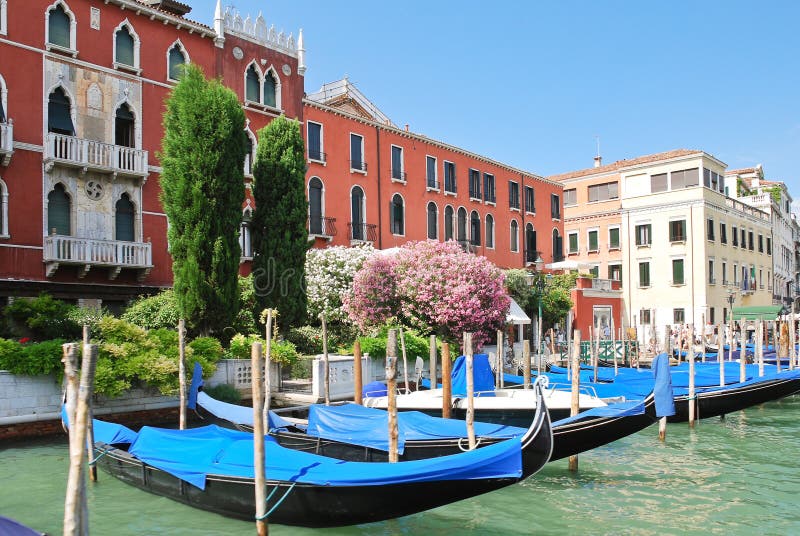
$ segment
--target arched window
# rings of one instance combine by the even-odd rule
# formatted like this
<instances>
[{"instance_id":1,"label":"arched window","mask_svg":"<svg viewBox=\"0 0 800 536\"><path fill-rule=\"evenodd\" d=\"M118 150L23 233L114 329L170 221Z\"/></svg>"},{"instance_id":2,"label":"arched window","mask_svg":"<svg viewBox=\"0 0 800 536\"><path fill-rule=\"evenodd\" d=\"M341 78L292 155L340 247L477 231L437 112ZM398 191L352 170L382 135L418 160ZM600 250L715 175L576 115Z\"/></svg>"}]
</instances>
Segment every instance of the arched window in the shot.
<instances>
[{"instance_id":1,"label":"arched window","mask_svg":"<svg viewBox=\"0 0 800 536\"><path fill-rule=\"evenodd\" d=\"M48 132L50 132L72 136L74 135L74 128L71 116L71 104L63 89L60 86L50 93L48 104Z\"/></svg>"},{"instance_id":2,"label":"arched window","mask_svg":"<svg viewBox=\"0 0 800 536\"><path fill-rule=\"evenodd\" d=\"M68 49L72 48L71 43L71 18L67 13L63 5L60 3L48 12L48 43L54 45Z\"/></svg>"},{"instance_id":3,"label":"arched window","mask_svg":"<svg viewBox=\"0 0 800 536\"><path fill-rule=\"evenodd\" d=\"M516 220L511 220L510 225L510 250L513 252L518 252L518 243L519 245L518 238L519 240L518 233L518 228L519 230L518 224Z\"/></svg>"},{"instance_id":4,"label":"arched window","mask_svg":"<svg viewBox=\"0 0 800 536\"><path fill-rule=\"evenodd\" d=\"M463 245L467 243L467 222L466 224L467 216L467 211L462 207L458 209L457 228L457 241Z\"/></svg>"},{"instance_id":5,"label":"arched window","mask_svg":"<svg viewBox=\"0 0 800 536\"><path fill-rule=\"evenodd\" d=\"M263 104L277 109L277 82L272 71L268 70L264 77L263 88Z\"/></svg>"},{"instance_id":6,"label":"arched window","mask_svg":"<svg viewBox=\"0 0 800 536\"><path fill-rule=\"evenodd\" d=\"M240 233L239 240L241 255L241 257L249 258L253 258L253 253L251 231L251 225L252 211L250 208L246 208L243 212L242 221L240 225Z\"/></svg>"},{"instance_id":7,"label":"arched window","mask_svg":"<svg viewBox=\"0 0 800 536\"><path fill-rule=\"evenodd\" d=\"M494 220L492 214L486 214L486 244L487 248L494 248Z\"/></svg>"},{"instance_id":8,"label":"arched window","mask_svg":"<svg viewBox=\"0 0 800 536\"><path fill-rule=\"evenodd\" d=\"M69 196L66 192L63 184L58 183L48 195L48 234L62 235L67 236L71 235L71 201Z\"/></svg>"},{"instance_id":9,"label":"arched window","mask_svg":"<svg viewBox=\"0 0 800 536\"><path fill-rule=\"evenodd\" d=\"M123 193L119 200L116 202L115 213L115 239L119 241L134 241L134 217L135 213L134 206L127 193Z\"/></svg>"},{"instance_id":10,"label":"arched window","mask_svg":"<svg viewBox=\"0 0 800 536\"><path fill-rule=\"evenodd\" d=\"M351 220L350 224L351 228L351 240L365 240L366 227L365 222L365 198L364 193L361 187L356 186L351 189Z\"/></svg>"},{"instance_id":11,"label":"arched window","mask_svg":"<svg viewBox=\"0 0 800 536\"><path fill-rule=\"evenodd\" d=\"M445 235L444 237L445 241L454 239L454 231L453 227L454 221L454 211L453 207L448 205L445 209L444 217L444 221Z\"/></svg>"},{"instance_id":12,"label":"arched window","mask_svg":"<svg viewBox=\"0 0 800 536\"><path fill-rule=\"evenodd\" d=\"M251 64L246 71L245 92L245 100L253 102L260 102L260 77L255 65Z\"/></svg>"},{"instance_id":13,"label":"arched window","mask_svg":"<svg viewBox=\"0 0 800 536\"><path fill-rule=\"evenodd\" d=\"M399 194L394 194L391 203L391 229L393 234L398 235L404 235L404 205L402 196Z\"/></svg>"},{"instance_id":14,"label":"arched window","mask_svg":"<svg viewBox=\"0 0 800 536\"><path fill-rule=\"evenodd\" d=\"M481 242L481 224L479 215L476 210L471 212L470 219L470 243L475 246L480 246Z\"/></svg>"},{"instance_id":15,"label":"arched window","mask_svg":"<svg viewBox=\"0 0 800 536\"><path fill-rule=\"evenodd\" d=\"M429 202L427 206L427 238L432 240L438 238L438 210L436 204L433 202Z\"/></svg>"},{"instance_id":16,"label":"arched window","mask_svg":"<svg viewBox=\"0 0 800 536\"><path fill-rule=\"evenodd\" d=\"M168 78L172 80L178 80L183 73L183 67L186 63L186 56L179 43L175 43L168 53Z\"/></svg>"},{"instance_id":17,"label":"arched window","mask_svg":"<svg viewBox=\"0 0 800 536\"><path fill-rule=\"evenodd\" d=\"M537 248L536 231L531 223L527 223L525 230L525 261L528 263L532 263L536 261L537 255Z\"/></svg>"},{"instance_id":18,"label":"arched window","mask_svg":"<svg viewBox=\"0 0 800 536\"><path fill-rule=\"evenodd\" d=\"M553 261L556 262L563 260L563 238L559 234L557 229L554 229L552 233Z\"/></svg>"},{"instance_id":19,"label":"arched window","mask_svg":"<svg viewBox=\"0 0 800 536\"><path fill-rule=\"evenodd\" d=\"M135 53L134 54L135 44L134 38L127 25L123 25L115 34L115 62L121 64L127 65L132 67L136 66Z\"/></svg>"},{"instance_id":20,"label":"arched window","mask_svg":"<svg viewBox=\"0 0 800 536\"><path fill-rule=\"evenodd\" d=\"M115 124L115 145L126 147L134 147L135 118L131 109L127 103L123 103L116 109Z\"/></svg>"},{"instance_id":21,"label":"arched window","mask_svg":"<svg viewBox=\"0 0 800 536\"><path fill-rule=\"evenodd\" d=\"M316 235L324 235L323 214L323 186L322 182L319 178L313 177L309 182L309 234Z\"/></svg>"},{"instance_id":22,"label":"arched window","mask_svg":"<svg viewBox=\"0 0 800 536\"><path fill-rule=\"evenodd\" d=\"M252 175L253 169L254 157L255 159L254 151L254 147L253 140L249 132L245 132L245 150L244 173L246 175Z\"/></svg>"}]
</instances>

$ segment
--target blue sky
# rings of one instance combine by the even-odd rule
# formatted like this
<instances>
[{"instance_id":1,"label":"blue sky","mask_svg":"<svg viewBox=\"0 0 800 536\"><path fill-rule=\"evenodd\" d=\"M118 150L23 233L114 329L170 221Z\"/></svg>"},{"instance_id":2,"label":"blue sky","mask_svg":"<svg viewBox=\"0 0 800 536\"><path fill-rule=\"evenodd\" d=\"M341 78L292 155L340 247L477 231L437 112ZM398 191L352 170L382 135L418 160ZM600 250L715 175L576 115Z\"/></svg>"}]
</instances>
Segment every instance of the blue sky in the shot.
<instances>
[{"instance_id":1,"label":"blue sky","mask_svg":"<svg viewBox=\"0 0 800 536\"><path fill-rule=\"evenodd\" d=\"M592 166L598 135L604 163L679 148L702 149L727 163L730 169L762 164L769 179L786 181L796 198L800 197L800 65L797 60L800 49L800 2L706 1L484 1L406 0L402 2L351 0L344 2L300 0L285 1L228 0L243 14L262 12L268 23L289 33L303 27L307 52L306 92L316 91L322 84L346 76L398 125L410 124L411 130L545 176ZM194 7L190 18L211 25L216 0L184 0Z\"/></svg>"}]
</instances>

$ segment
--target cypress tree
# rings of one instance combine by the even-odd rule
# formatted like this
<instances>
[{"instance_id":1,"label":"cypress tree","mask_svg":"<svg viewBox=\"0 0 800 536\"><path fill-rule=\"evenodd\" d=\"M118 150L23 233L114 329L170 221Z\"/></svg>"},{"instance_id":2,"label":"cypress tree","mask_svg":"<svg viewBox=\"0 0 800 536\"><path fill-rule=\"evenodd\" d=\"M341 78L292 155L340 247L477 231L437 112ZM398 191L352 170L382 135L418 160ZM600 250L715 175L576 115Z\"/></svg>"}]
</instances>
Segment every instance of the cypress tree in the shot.
<instances>
[{"instance_id":1,"label":"cypress tree","mask_svg":"<svg viewBox=\"0 0 800 536\"><path fill-rule=\"evenodd\" d=\"M279 309L277 320L284 333L294 324L304 322L306 318L306 299L304 285L305 275L304 270L306 252L309 246L306 223L307 217L307 203L305 193L305 168L304 145L298 122L280 116L258 132L259 140L253 172L253 195L256 207L252 216L252 236L254 247L253 275L259 310L269 307Z\"/></svg>"},{"instance_id":2,"label":"cypress tree","mask_svg":"<svg viewBox=\"0 0 800 536\"><path fill-rule=\"evenodd\" d=\"M231 326L238 311L238 273L240 258L239 233L244 195L243 167L246 145L244 129L245 117L236 95L217 81L208 81L198 67L190 65L167 99L163 123L165 132L160 155L162 170L160 179L162 204L169 221L168 234L178 311L193 331L203 334L220 333L226 326Z\"/></svg>"}]
</instances>

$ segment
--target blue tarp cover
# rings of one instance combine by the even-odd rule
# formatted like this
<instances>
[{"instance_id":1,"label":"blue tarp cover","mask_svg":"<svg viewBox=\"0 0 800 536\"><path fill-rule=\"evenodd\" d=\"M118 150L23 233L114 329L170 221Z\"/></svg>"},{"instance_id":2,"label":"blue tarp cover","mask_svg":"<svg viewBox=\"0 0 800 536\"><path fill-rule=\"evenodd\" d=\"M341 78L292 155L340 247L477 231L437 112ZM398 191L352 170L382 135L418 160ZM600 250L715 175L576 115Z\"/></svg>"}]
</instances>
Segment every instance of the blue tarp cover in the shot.
<instances>
[{"instance_id":1,"label":"blue tarp cover","mask_svg":"<svg viewBox=\"0 0 800 536\"><path fill-rule=\"evenodd\" d=\"M654 390L656 417L667 417L675 414L675 409L671 379L669 358L666 353L661 353L655 357L651 365L655 379L655 385Z\"/></svg>"},{"instance_id":2,"label":"blue tarp cover","mask_svg":"<svg viewBox=\"0 0 800 536\"><path fill-rule=\"evenodd\" d=\"M267 480L287 481L328 486L371 486L417 482L495 478L519 478L522 473L521 443L515 438L464 453L430 459L394 463L372 462L349 462L280 447L271 437L265 437ZM253 478L253 434L225 429L212 425L196 429L178 430L143 427L129 449L129 453L146 463L204 490L207 474Z\"/></svg>"},{"instance_id":3,"label":"blue tarp cover","mask_svg":"<svg viewBox=\"0 0 800 536\"><path fill-rule=\"evenodd\" d=\"M338 406L310 405L307 431L307 435L388 451L388 413L384 410L366 407L351 403ZM433 417L417 411L398 412L398 448L400 453L404 451L405 442L411 440L427 440L467 437L465 421ZM522 436L527 430L517 427L478 422L474 423L476 436L506 438Z\"/></svg>"},{"instance_id":4,"label":"blue tarp cover","mask_svg":"<svg viewBox=\"0 0 800 536\"><path fill-rule=\"evenodd\" d=\"M197 394L197 404L216 417L231 422L252 427L253 425L253 411L252 407L245 407L216 400L202 391ZM284 429L293 425L270 410L269 415L269 430Z\"/></svg>"},{"instance_id":5,"label":"blue tarp cover","mask_svg":"<svg viewBox=\"0 0 800 536\"><path fill-rule=\"evenodd\" d=\"M778 373L775 366L765 366L765 373L763 377L757 377L757 368L755 375L744 382L727 385L723 387L718 386L702 388L697 389L697 392L706 392L723 391L727 389L739 388L745 386L755 385L759 383L768 382L782 379L785 380L791 380L800 379L800 370L784 370ZM680 388L673 389L675 396L684 395L688 394L688 389ZM757 365L748 365L748 367L757 367ZM752 370L748 369L751 374Z\"/></svg>"},{"instance_id":6,"label":"blue tarp cover","mask_svg":"<svg viewBox=\"0 0 800 536\"><path fill-rule=\"evenodd\" d=\"M623 417L643 414L645 410L644 402L636 400L632 401L610 404L603 407L598 407L583 411L573 417L569 417L553 422L552 425L554 429L588 417Z\"/></svg>"},{"instance_id":7,"label":"blue tarp cover","mask_svg":"<svg viewBox=\"0 0 800 536\"><path fill-rule=\"evenodd\" d=\"M473 384L475 396L493 396L494 386L494 375L490 365L487 354L475 354L473 357ZM452 396L467 396L467 391L466 360L465 356L459 356L455 361L451 375L452 391Z\"/></svg>"},{"instance_id":8,"label":"blue tarp cover","mask_svg":"<svg viewBox=\"0 0 800 536\"><path fill-rule=\"evenodd\" d=\"M128 444L133 442L137 435L134 431L120 424L112 423L93 419L93 433L95 442L102 442L108 444ZM66 409L66 405L62 403L61 412L62 421L68 430L70 426L69 419Z\"/></svg>"}]
</instances>

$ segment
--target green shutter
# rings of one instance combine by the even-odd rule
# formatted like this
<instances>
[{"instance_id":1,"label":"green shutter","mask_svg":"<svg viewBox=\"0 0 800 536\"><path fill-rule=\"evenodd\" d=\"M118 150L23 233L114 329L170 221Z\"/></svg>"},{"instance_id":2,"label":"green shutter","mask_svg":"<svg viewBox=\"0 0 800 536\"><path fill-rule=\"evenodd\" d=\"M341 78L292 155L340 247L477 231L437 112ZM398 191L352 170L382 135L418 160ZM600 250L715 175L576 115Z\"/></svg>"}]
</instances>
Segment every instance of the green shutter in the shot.
<instances>
[{"instance_id":1,"label":"green shutter","mask_svg":"<svg viewBox=\"0 0 800 536\"><path fill-rule=\"evenodd\" d=\"M117 63L134 66L134 40L127 28L123 27L116 34L116 56L115 60Z\"/></svg>"},{"instance_id":2,"label":"green shutter","mask_svg":"<svg viewBox=\"0 0 800 536\"><path fill-rule=\"evenodd\" d=\"M649 263L645 262L639 264L639 271L640 287L648 287L650 284Z\"/></svg>"},{"instance_id":3,"label":"green shutter","mask_svg":"<svg viewBox=\"0 0 800 536\"><path fill-rule=\"evenodd\" d=\"M570 253L577 253L578 251L578 235L575 233L569 235L569 249Z\"/></svg>"},{"instance_id":4,"label":"green shutter","mask_svg":"<svg viewBox=\"0 0 800 536\"><path fill-rule=\"evenodd\" d=\"M277 107L276 100L276 82L272 76L270 72L266 74L263 86L264 99L263 104L274 108Z\"/></svg>"},{"instance_id":5,"label":"green shutter","mask_svg":"<svg viewBox=\"0 0 800 536\"><path fill-rule=\"evenodd\" d=\"M134 207L128 196L124 194L116 203L116 211L115 215L116 225L116 230L115 239L121 241L134 241Z\"/></svg>"},{"instance_id":6,"label":"green shutter","mask_svg":"<svg viewBox=\"0 0 800 536\"><path fill-rule=\"evenodd\" d=\"M590 251L594 251L598 250L598 232L596 231L590 231L589 234L589 249Z\"/></svg>"},{"instance_id":7,"label":"green shutter","mask_svg":"<svg viewBox=\"0 0 800 536\"><path fill-rule=\"evenodd\" d=\"M48 195L48 225L47 234L51 234L55 231L55 234L67 236L71 235L71 221L70 223L71 202L62 185L58 184Z\"/></svg>"},{"instance_id":8,"label":"green shutter","mask_svg":"<svg viewBox=\"0 0 800 536\"><path fill-rule=\"evenodd\" d=\"M59 6L49 12L48 23L48 43L66 48L70 48L70 30L71 22L69 17L61 6Z\"/></svg>"},{"instance_id":9,"label":"green shutter","mask_svg":"<svg viewBox=\"0 0 800 536\"><path fill-rule=\"evenodd\" d=\"M676 259L672 261L673 277L673 284L684 284L684 264L682 259Z\"/></svg>"},{"instance_id":10,"label":"green shutter","mask_svg":"<svg viewBox=\"0 0 800 536\"><path fill-rule=\"evenodd\" d=\"M610 247L619 248L619 228L613 228L609 230L609 242Z\"/></svg>"}]
</instances>

